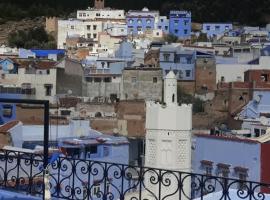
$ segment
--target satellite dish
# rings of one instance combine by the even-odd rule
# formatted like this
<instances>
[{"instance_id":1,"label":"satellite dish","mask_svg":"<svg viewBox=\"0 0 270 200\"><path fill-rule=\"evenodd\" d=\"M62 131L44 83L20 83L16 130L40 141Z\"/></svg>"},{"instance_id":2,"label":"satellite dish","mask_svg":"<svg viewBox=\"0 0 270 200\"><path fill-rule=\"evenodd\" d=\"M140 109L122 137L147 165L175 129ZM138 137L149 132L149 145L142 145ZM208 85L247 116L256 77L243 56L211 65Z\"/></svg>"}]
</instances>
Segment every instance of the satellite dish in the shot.
<instances>
[{"instance_id":1,"label":"satellite dish","mask_svg":"<svg viewBox=\"0 0 270 200\"><path fill-rule=\"evenodd\" d=\"M7 68L8 70L12 70L14 67L12 63L8 63L10 64L7 64Z\"/></svg>"},{"instance_id":2,"label":"satellite dish","mask_svg":"<svg viewBox=\"0 0 270 200\"><path fill-rule=\"evenodd\" d=\"M259 120L261 124L266 126L269 125L269 121L268 118L264 117L266 116L261 116Z\"/></svg>"},{"instance_id":3,"label":"satellite dish","mask_svg":"<svg viewBox=\"0 0 270 200\"><path fill-rule=\"evenodd\" d=\"M255 103L259 103L261 99L262 98L258 95L254 97L254 99Z\"/></svg>"},{"instance_id":4,"label":"satellite dish","mask_svg":"<svg viewBox=\"0 0 270 200\"><path fill-rule=\"evenodd\" d=\"M72 95L72 90L68 89L70 90L67 91L68 95Z\"/></svg>"}]
</instances>

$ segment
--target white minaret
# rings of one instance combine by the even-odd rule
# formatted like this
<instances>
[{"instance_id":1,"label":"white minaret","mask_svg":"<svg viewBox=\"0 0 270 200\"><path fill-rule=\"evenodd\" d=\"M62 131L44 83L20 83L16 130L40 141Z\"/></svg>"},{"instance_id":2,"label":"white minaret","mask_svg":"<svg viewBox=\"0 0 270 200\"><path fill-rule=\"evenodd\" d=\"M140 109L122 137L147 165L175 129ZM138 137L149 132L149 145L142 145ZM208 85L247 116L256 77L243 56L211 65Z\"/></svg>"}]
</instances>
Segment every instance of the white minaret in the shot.
<instances>
[{"instance_id":1,"label":"white minaret","mask_svg":"<svg viewBox=\"0 0 270 200\"><path fill-rule=\"evenodd\" d=\"M186 172L191 172L191 140L192 118L192 105L186 105L186 104L179 106L177 102L177 82L174 72L170 71L165 78L164 83L164 104L151 102L147 102L146 109L146 145L145 166L147 167L165 169ZM177 189L177 180L173 174L165 176L170 179L171 183L169 187L162 186L161 196L166 196L173 193L174 195L165 199L175 199L177 194L179 198L179 192L174 194ZM184 188L185 194L189 196L190 192L190 180L187 178L184 182ZM155 185L148 182L147 187L151 188L151 191L155 191L154 194L159 194L159 188ZM182 199L185 199L184 195L182 193Z\"/></svg>"}]
</instances>

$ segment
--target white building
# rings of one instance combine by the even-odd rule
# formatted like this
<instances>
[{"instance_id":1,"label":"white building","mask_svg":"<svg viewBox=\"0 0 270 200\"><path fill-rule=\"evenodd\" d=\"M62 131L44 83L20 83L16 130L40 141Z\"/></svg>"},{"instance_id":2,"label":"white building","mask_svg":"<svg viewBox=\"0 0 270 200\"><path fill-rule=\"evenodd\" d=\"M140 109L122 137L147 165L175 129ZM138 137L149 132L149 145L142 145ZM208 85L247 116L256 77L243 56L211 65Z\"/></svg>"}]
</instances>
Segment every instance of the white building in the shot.
<instances>
[{"instance_id":1,"label":"white building","mask_svg":"<svg viewBox=\"0 0 270 200\"><path fill-rule=\"evenodd\" d=\"M108 21L110 22L104 22L104 31L108 33L111 36L116 37L127 36L128 32L127 34L127 24L123 22L114 22Z\"/></svg>"},{"instance_id":2,"label":"white building","mask_svg":"<svg viewBox=\"0 0 270 200\"><path fill-rule=\"evenodd\" d=\"M57 62L47 60L42 61L38 63L30 60L30 61L22 59L16 61L20 63L16 73L9 73L4 70L0 70L0 74L2 78L0 80L0 85L8 89L17 88L21 88L22 92L22 94L29 95L30 99L34 95L36 99L39 99L53 101L53 99L56 94L56 90L57 68ZM14 70L15 66L11 61L10 64L10 70ZM7 58L6 61L10 61Z\"/></svg>"},{"instance_id":3,"label":"white building","mask_svg":"<svg viewBox=\"0 0 270 200\"><path fill-rule=\"evenodd\" d=\"M147 102L146 109L146 154L145 167L159 168L176 171L189 172L191 171L191 140L192 118L192 105L183 105L179 106L177 102L177 82L175 74L171 70L164 79L164 100L165 104L151 102ZM165 199L175 199L177 194L179 197L179 192L174 193L177 189L178 185L177 181L173 175L165 175L171 182L170 186L166 187L163 185L161 189L162 191L161 195L163 197L170 194L175 194ZM189 196L190 192L190 180L186 180L183 187L185 194ZM149 182L147 188L151 188L151 190L154 194L158 194L159 189L157 185L154 185Z\"/></svg>"},{"instance_id":4,"label":"white building","mask_svg":"<svg viewBox=\"0 0 270 200\"><path fill-rule=\"evenodd\" d=\"M98 41L98 37L100 32L102 32L103 28L103 24L102 21L92 21L88 20L88 21L74 19L71 19L67 20L58 20L58 29L57 44L58 48L62 49L65 48L66 40L66 38L72 36L76 35L76 36L89 39L93 39L93 41Z\"/></svg>"},{"instance_id":5,"label":"white building","mask_svg":"<svg viewBox=\"0 0 270 200\"><path fill-rule=\"evenodd\" d=\"M258 60L258 64L241 64L237 63L237 61L233 63L226 63L227 61L218 63L220 62L217 59L216 70L216 82L227 82L244 81L244 72L248 70L265 69L270 69L270 56L260 56Z\"/></svg>"},{"instance_id":6,"label":"white building","mask_svg":"<svg viewBox=\"0 0 270 200\"><path fill-rule=\"evenodd\" d=\"M86 10L78 10L77 13L77 19L86 20L91 19L89 20L102 19L119 20L125 20L125 11L123 10L106 9L100 9L90 8Z\"/></svg>"}]
</instances>

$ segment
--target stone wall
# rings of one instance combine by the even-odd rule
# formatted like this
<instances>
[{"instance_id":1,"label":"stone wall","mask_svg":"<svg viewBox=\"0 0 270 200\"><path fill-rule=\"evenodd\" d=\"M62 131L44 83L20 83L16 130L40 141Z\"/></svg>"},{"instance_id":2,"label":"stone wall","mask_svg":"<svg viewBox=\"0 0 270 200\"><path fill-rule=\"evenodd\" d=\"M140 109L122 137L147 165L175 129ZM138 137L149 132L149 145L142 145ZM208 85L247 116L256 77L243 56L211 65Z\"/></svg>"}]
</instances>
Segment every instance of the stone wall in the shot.
<instances>
[{"instance_id":1,"label":"stone wall","mask_svg":"<svg viewBox=\"0 0 270 200\"><path fill-rule=\"evenodd\" d=\"M125 135L129 137L144 137L145 135L145 121L146 113L145 102L143 101L121 101L116 105L116 109L118 121L118 130L120 134Z\"/></svg>"},{"instance_id":2,"label":"stone wall","mask_svg":"<svg viewBox=\"0 0 270 200\"><path fill-rule=\"evenodd\" d=\"M80 63L72 60L67 59L63 61L64 67L65 68L57 68L57 76L56 93L59 94L67 94L70 89L72 91L72 95L77 96L82 96L82 88L83 80L82 82L83 76L83 71L82 67Z\"/></svg>"},{"instance_id":3,"label":"stone wall","mask_svg":"<svg viewBox=\"0 0 270 200\"><path fill-rule=\"evenodd\" d=\"M109 98L111 94L116 94L119 99L120 95L120 82L85 82L83 90L83 95L92 98L99 97L104 96L102 97L107 97Z\"/></svg>"},{"instance_id":4,"label":"stone wall","mask_svg":"<svg viewBox=\"0 0 270 200\"><path fill-rule=\"evenodd\" d=\"M134 100L138 99L149 100L161 100L162 98L162 89L163 85L162 78L162 70L159 68L133 68L131 69L125 69L123 70L122 79L122 84L121 99L124 100Z\"/></svg>"},{"instance_id":5,"label":"stone wall","mask_svg":"<svg viewBox=\"0 0 270 200\"><path fill-rule=\"evenodd\" d=\"M213 92L216 90L216 65L215 58L209 58L201 57L203 58L198 57L196 60L196 64L195 83L195 89L197 94L202 94L206 93Z\"/></svg>"}]
</instances>

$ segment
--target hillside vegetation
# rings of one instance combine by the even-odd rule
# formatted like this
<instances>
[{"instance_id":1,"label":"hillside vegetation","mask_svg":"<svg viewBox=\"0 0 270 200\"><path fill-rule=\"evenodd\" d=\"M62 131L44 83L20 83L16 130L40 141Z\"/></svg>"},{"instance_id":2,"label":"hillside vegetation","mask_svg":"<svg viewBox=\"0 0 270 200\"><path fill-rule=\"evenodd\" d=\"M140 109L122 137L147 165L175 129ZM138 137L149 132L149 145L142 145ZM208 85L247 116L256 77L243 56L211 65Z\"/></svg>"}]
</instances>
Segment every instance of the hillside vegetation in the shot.
<instances>
[{"instance_id":1,"label":"hillside vegetation","mask_svg":"<svg viewBox=\"0 0 270 200\"><path fill-rule=\"evenodd\" d=\"M264 25L270 22L270 0L242 0L238 1L234 0L135 0L106 0L106 6L128 10L131 9L140 9L145 6L151 9L160 10L161 14L168 14L168 11L172 9L180 9L191 10L193 21L200 22L238 22L242 24L253 25ZM9 20L14 20L24 18L31 18L39 16L66 16L77 9L81 9L90 6L89 0L0 0L0 17L2 21Z\"/></svg>"}]
</instances>

